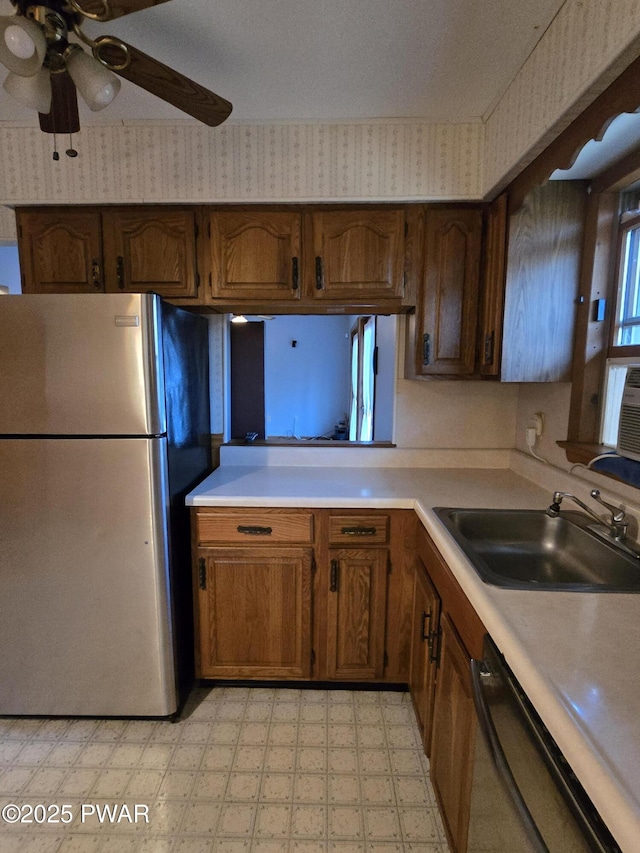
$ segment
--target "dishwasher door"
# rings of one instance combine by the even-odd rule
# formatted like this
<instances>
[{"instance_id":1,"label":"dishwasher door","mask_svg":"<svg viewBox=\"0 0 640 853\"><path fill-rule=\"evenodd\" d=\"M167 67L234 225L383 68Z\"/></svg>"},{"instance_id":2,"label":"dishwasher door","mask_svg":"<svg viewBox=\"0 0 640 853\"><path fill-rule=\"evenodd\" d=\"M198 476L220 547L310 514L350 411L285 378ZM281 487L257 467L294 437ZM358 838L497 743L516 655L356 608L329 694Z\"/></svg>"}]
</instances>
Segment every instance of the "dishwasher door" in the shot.
<instances>
[{"instance_id":1,"label":"dishwasher door","mask_svg":"<svg viewBox=\"0 0 640 853\"><path fill-rule=\"evenodd\" d=\"M486 637L482 661L471 661L473 691L480 730L476 739L467 853L613 853L620 850L501 656L491 639Z\"/></svg>"}]
</instances>

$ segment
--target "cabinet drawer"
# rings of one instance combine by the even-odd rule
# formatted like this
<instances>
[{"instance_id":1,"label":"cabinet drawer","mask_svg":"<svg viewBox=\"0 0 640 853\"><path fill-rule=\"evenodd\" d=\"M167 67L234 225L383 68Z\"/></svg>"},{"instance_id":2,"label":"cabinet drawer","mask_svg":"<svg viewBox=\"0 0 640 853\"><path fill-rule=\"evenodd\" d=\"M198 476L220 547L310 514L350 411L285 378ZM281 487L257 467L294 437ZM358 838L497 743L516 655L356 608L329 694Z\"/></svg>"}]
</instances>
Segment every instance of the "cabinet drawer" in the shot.
<instances>
[{"instance_id":1,"label":"cabinet drawer","mask_svg":"<svg viewBox=\"0 0 640 853\"><path fill-rule=\"evenodd\" d=\"M348 544L352 547L358 547L370 544L384 544L388 542L389 528L389 516L348 516L331 516L329 523L329 534L331 544Z\"/></svg>"},{"instance_id":2,"label":"cabinet drawer","mask_svg":"<svg viewBox=\"0 0 640 853\"><path fill-rule=\"evenodd\" d=\"M197 512L196 517L196 532L198 544L227 542L249 544L254 543L262 545L270 543L312 543L314 532L313 513L309 512L301 513L258 510L254 511L243 509L238 511L208 512Z\"/></svg>"}]
</instances>

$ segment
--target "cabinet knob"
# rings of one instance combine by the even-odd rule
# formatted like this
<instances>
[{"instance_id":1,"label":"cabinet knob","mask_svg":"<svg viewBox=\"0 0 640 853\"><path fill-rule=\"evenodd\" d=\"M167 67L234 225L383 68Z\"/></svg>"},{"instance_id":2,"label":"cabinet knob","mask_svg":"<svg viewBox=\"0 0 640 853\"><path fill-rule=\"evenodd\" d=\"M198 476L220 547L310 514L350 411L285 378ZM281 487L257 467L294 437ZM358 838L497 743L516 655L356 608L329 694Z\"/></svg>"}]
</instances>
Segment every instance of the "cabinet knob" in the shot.
<instances>
[{"instance_id":1,"label":"cabinet knob","mask_svg":"<svg viewBox=\"0 0 640 853\"><path fill-rule=\"evenodd\" d=\"M423 336L423 365L430 365L430 334L426 332Z\"/></svg>"},{"instance_id":2,"label":"cabinet knob","mask_svg":"<svg viewBox=\"0 0 640 853\"><path fill-rule=\"evenodd\" d=\"M95 289L100 291L102 288L100 268L100 262L99 258L94 258L92 261L91 273L92 275L92 281Z\"/></svg>"},{"instance_id":3,"label":"cabinet knob","mask_svg":"<svg viewBox=\"0 0 640 853\"><path fill-rule=\"evenodd\" d=\"M123 290L125 289L124 272L124 259L122 256L118 256L116 260L116 272L118 288Z\"/></svg>"},{"instance_id":4,"label":"cabinet knob","mask_svg":"<svg viewBox=\"0 0 640 853\"><path fill-rule=\"evenodd\" d=\"M337 592L338 576L338 561L334 559L335 560L331 560L330 575L330 592Z\"/></svg>"}]
</instances>

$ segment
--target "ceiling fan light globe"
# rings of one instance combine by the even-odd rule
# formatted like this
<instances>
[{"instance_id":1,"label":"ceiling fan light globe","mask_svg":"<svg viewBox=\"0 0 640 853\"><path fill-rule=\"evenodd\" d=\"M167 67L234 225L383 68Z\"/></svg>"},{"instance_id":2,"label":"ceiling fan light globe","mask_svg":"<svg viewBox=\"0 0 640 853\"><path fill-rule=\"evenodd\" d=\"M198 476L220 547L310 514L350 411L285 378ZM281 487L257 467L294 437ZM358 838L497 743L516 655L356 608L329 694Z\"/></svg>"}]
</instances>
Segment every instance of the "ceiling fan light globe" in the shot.
<instances>
[{"instance_id":1,"label":"ceiling fan light globe","mask_svg":"<svg viewBox=\"0 0 640 853\"><path fill-rule=\"evenodd\" d=\"M120 79L97 60L79 49L71 52L66 60L66 67L79 93L89 108L93 111L98 111L106 107L114 100L120 89Z\"/></svg>"},{"instance_id":2,"label":"ceiling fan light globe","mask_svg":"<svg viewBox=\"0 0 640 853\"><path fill-rule=\"evenodd\" d=\"M12 54L18 58L25 60L31 58L35 52L35 44L29 33L24 30L15 24L12 24L6 27L4 34L5 45Z\"/></svg>"},{"instance_id":3,"label":"ceiling fan light globe","mask_svg":"<svg viewBox=\"0 0 640 853\"><path fill-rule=\"evenodd\" d=\"M18 15L6 17L0 17L0 62L12 73L28 77L37 74L43 63L47 47L45 35L40 25L31 19Z\"/></svg>"},{"instance_id":4,"label":"ceiling fan light globe","mask_svg":"<svg viewBox=\"0 0 640 853\"><path fill-rule=\"evenodd\" d=\"M26 77L10 73L5 80L3 86L9 95L23 105L42 114L48 114L51 109L52 90L49 72L45 68L41 68L37 74L30 77Z\"/></svg>"}]
</instances>

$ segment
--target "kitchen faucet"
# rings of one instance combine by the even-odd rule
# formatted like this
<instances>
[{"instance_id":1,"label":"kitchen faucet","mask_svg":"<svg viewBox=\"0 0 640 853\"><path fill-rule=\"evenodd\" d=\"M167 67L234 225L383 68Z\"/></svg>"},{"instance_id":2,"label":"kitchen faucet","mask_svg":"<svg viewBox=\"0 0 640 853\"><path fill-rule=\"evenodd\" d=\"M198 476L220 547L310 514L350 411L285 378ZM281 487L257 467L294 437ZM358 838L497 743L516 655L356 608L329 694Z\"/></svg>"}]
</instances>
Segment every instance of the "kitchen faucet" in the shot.
<instances>
[{"instance_id":1,"label":"kitchen faucet","mask_svg":"<svg viewBox=\"0 0 640 853\"><path fill-rule=\"evenodd\" d=\"M624 541L627 536L628 522L626 518L625 511L620 507L613 506L605 501L602 497L598 489L591 489L590 496L607 509L611 515L611 520L608 522L599 517L598 515L577 497L569 493L559 491L553 492L553 501L547 510L547 514L552 517L557 517L560 512L560 505L564 497L570 499L578 505L600 524L608 528L613 539L619 542Z\"/></svg>"}]
</instances>

